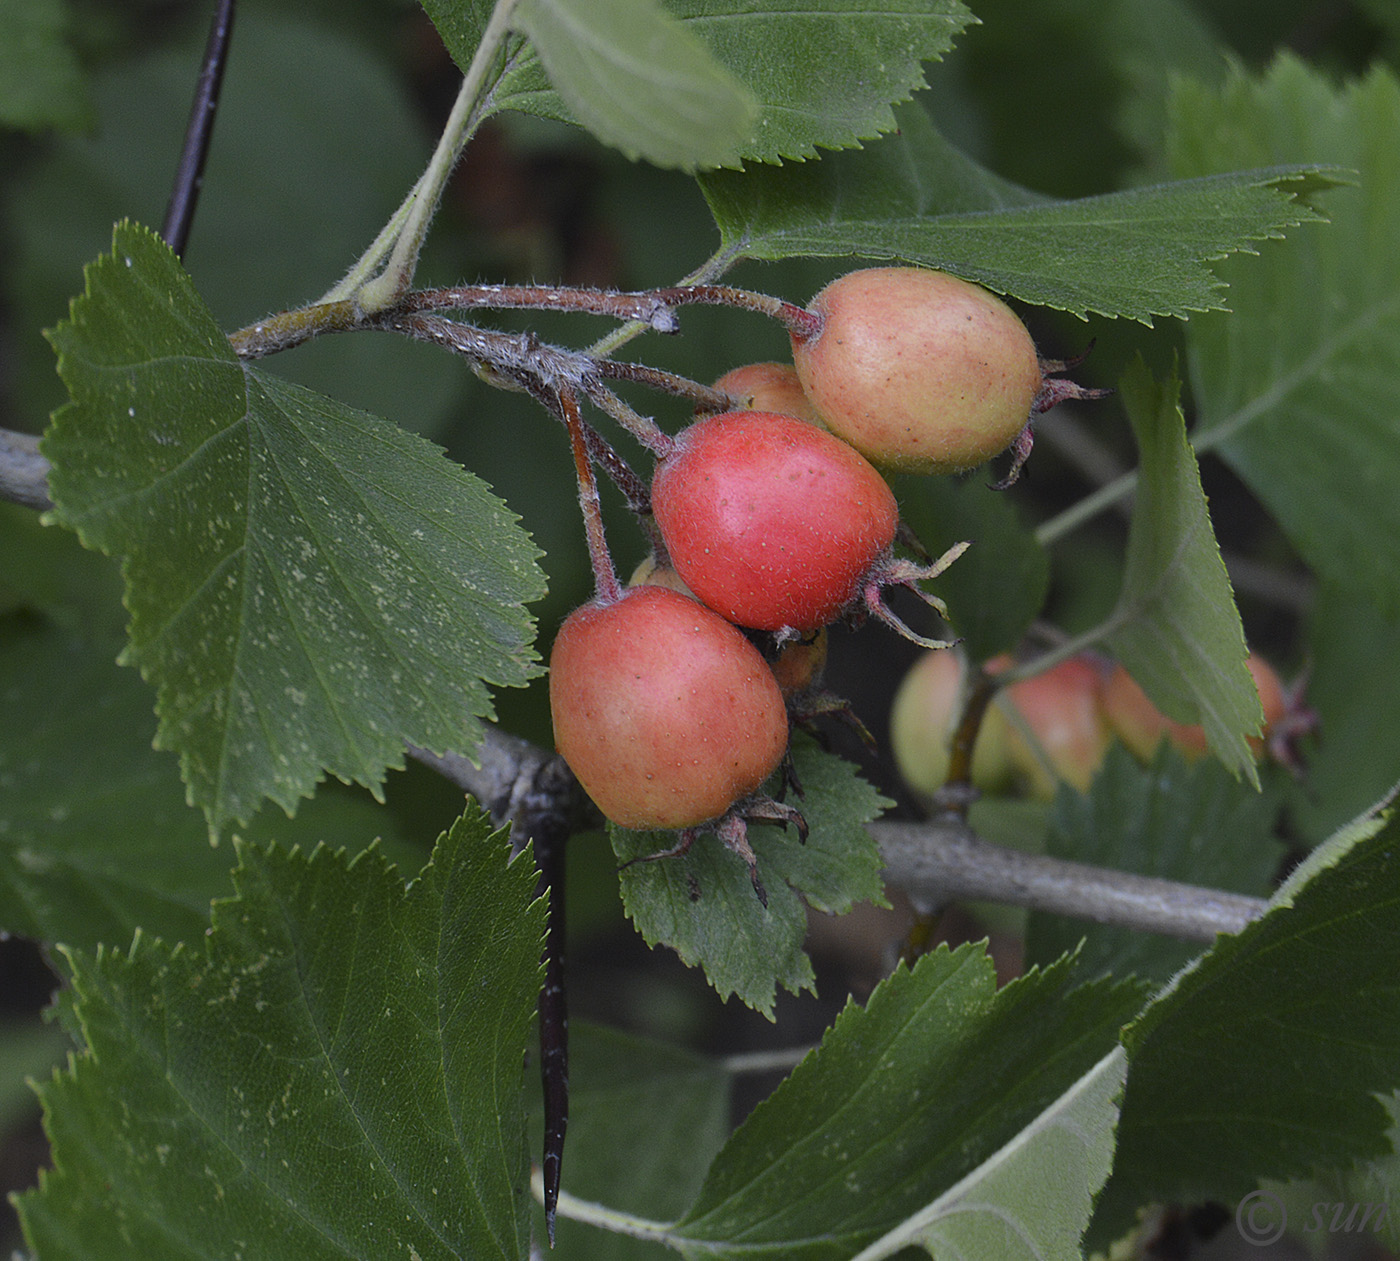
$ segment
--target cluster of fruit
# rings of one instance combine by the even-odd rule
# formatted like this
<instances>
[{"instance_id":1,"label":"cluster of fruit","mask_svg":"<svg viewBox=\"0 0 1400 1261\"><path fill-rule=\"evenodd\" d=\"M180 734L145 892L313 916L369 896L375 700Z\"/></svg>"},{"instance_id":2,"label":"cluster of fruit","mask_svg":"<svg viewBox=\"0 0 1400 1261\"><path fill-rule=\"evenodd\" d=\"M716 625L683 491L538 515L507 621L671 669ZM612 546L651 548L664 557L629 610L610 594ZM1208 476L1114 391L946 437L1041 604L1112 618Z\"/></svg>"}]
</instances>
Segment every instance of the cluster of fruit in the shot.
<instances>
[{"instance_id":1,"label":"cluster of fruit","mask_svg":"<svg viewBox=\"0 0 1400 1261\"><path fill-rule=\"evenodd\" d=\"M1050 801L1062 781L1085 792L1115 738L1146 764L1164 739L1192 760L1208 750L1203 728L1176 722L1163 715L1122 665L1092 653L1080 653L1035 676L1008 685L988 709L980 729L971 767L972 785L984 793L1001 794L1019 790L1036 799ZM909 670L896 694L890 721L891 745L902 777L917 793L931 798L947 779L953 730L969 684L969 665L959 652L924 653ZM1262 734L1250 742L1257 758L1268 755L1291 765L1293 738L1310 725L1310 717L1264 657L1252 652L1247 660L1265 716ZM1010 664L1004 657L987 663L992 674Z\"/></svg>"},{"instance_id":2,"label":"cluster of fruit","mask_svg":"<svg viewBox=\"0 0 1400 1261\"><path fill-rule=\"evenodd\" d=\"M550 691L556 746L601 811L623 828L679 830L682 853L701 827L713 829L747 864L760 899L764 898L744 820L769 819L806 828L798 812L761 792L789 748L789 707L813 696L825 648L824 628L839 619L877 616L926 645L885 606L883 592L890 584L908 586L941 611L941 603L914 584L940 574L966 545L959 544L930 565L895 556L898 504L877 466L942 474L976 467L1013 444L1022 459L1031 415L1079 388L1047 376L1065 365L1041 363L1022 321L991 293L945 274L906 267L851 272L813 299L811 328L793 331L793 364L749 365L725 376L716 386L737 404L730 412L701 416L659 453L648 496L655 556L629 588L600 592L565 621L552 650Z\"/></svg>"}]
</instances>

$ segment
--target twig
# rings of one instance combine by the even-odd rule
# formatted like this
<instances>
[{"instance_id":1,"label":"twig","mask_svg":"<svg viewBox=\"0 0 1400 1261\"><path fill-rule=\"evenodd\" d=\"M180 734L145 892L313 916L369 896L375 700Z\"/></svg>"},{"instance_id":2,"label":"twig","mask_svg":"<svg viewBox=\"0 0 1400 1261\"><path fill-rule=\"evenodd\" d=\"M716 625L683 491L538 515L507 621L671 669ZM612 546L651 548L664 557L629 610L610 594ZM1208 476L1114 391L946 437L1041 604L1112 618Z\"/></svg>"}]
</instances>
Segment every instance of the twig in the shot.
<instances>
[{"instance_id":1,"label":"twig","mask_svg":"<svg viewBox=\"0 0 1400 1261\"><path fill-rule=\"evenodd\" d=\"M696 304L711 305L723 305L764 315L779 321L795 336L805 340L819 334L823 321L819 314L786 301L758 292L718 284L691 284L653 290L654 296L669 306Z\"/></svg>"},{"instance_id":2,"label":"twig","mask_svg":"<svg viewBox=\"0 0 1400 1261\"><path fill-rule=\"evenodd\" d=\"M947 821L918 824L883 822L872 827L886 862L886 878L901 888L939 904L960 900L990 901L1194 941L1210 941L1219 933L1235 933L1261 914L1267 904L1261 899L1006 849L983 841L967 826L952 818Z\"/></svg>"},{"instance_id":3,"label":"twig","mask_svg":"<svg viewBox=\"0 0 1400 1261\"><path fill-rule=\"evenodd\" d=\"M181 154L161 234L177 257L184 255L202 184L233 27L235 0L218 0L210 31Z\"/></svg>"},{"instance_id":4,"label":"twig","mask_svg":"<svg viewBox=\"0 0 1400 1261\"><path fill-rule=\"evenodd\" d=\"M597 597L600 602L613 603L621 597L622 590L606 540L601 503L587 433L577 394L567 389L558 389L553 396L554 408L568 430L575 465L580 503L591 566L595 580Z\"/></svg>"},{"instance_id":5,"label":"twig","mask_svg":"<svg viewBox=\"0 0 1400 1261\"><path fill-rule=\"evenodd\" d=\"M950 818L921 823L877 822L869 828L881 847L888 882L938 904L959 900L988 901L1195 941L1210 941L1218 933L1235 933L1263 912L1266 903L1260 899L1003 848L980 839L969 827ZM525 742L492 731L476 754L480 769L461 758L431 759L449 778L486 804L511 794L517 778L511 768L513 759L526 749L526 766L546 756Z\"/></svg>"},{"instance_id":6,"label":"twig","mask_svg":"<svg viewBox=\"0 0 1400 1261\"><path fill-rule=\"evenodd\" d=\"M394 308L398 312L409 313L488 309L492 310L521 309L604 315L621 320L642 322L655 332L674 333L680 331L675 311L652 293L561 286L492 284L488 285L463 285L409 292Z\"/></svg>"},{"instance_id":7,"label":"twig","mask_svg":"<svg viewBox=\"0 0 1400 1261\"><path fill-rule=\"evenodd\" d=\"M38 450L39 439L31 435L0 429L0 499L43 511L54 506L48 491L47 478L50 467L49 462Z\"/></svg>"}]
</instances>

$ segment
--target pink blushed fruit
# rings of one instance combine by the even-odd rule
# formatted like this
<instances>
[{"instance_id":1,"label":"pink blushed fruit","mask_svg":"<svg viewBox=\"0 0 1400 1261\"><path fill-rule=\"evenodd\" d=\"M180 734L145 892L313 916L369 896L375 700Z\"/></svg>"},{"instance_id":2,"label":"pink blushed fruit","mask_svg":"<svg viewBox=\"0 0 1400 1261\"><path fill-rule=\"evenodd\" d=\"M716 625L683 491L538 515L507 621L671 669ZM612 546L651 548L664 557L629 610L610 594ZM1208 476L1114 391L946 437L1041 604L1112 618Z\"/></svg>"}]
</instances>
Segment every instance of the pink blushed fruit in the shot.
<instances>
[{"instance_id":1,"label":"pink blushed fruit","mask_svg":"<svg viewBox=\"0 0 1400 1261\"><path fill-rule=\"evenodd\" d=\"M974 468L1009 447L1026 428L1042 388L1043 376L1035 345L1024 325L1005 303L981 287L942 272L910 267L885 267L854 271L832 282L812 300L811 309L822 321L816 335L792 334L794 363L804 391L828 427L881 467L920 473L950 473Z\"/></svg>"}]
</instances>

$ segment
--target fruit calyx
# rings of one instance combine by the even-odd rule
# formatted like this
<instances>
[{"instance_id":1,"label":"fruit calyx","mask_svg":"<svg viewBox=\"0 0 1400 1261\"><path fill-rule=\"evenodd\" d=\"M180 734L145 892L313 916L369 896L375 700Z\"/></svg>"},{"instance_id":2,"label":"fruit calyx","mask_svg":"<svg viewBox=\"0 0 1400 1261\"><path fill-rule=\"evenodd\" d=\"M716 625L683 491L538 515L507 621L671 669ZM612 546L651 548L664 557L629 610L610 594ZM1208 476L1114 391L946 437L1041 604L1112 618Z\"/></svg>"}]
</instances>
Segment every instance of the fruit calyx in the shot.
<instances>
[{"instance_id":1,"label":"fruit calyx","mask_svg":"<svg viewBox=\"0 0 1400 1261\"><path fill-rule=\"evenodd\" d=\"M938 597L924 590L919 583L939 576L968 549L970 541L962 541L949 548L934 562L926 564L894 556L888 549L868 571L861 592L862 608L855 610L857 616L868 613L910 641L929 649L952 648L959 640L938 640L918 634L889 608L884 599L885 588L898 585L909 590L946 620L949 616L946 604Z\"/></svg>"},{"instance_id":2,"label":"fruit calyx","mask_svg":"<svg viewBox=\"0 0 1400 1261\"><path fill-rule=\"evenodd\" d=\"M1031 413L1024 426L1011 443L1012 463L1006 475L990 485L992 490L1005 490L1015 484L1031 453L1034 441L1033 425L1034 418L1064 401L1096 399L1110 396L1114 392L1111 388L1087 387L1057 375L1080 365L1094 349L1092 340L1081 354L1069 360L1053 360L1041 358L1039 364L1042 375L1041 385L1031 405Z\"/></svg>"},{"instance_id":3,"label":"fruit calyx","mask_svg":"<svg viewBox=\"0 0 1400 1261\"><path fill-rule=\"evenodd\" d=\"M635 864L685 856L702 833L712 831L727 848L745 862L753 889L761 905L766 909L768 905L767 891L758 873L757 859L747 836L749 822L771 822L785 828L790 822L797 829L799 841L805 844L808 836L808 825L800 810L761 792L755 792L737 801L719 818L681 829L677 844L671 848L631 859L618 869L623 870Z\"/></svg>"}]
</instances>

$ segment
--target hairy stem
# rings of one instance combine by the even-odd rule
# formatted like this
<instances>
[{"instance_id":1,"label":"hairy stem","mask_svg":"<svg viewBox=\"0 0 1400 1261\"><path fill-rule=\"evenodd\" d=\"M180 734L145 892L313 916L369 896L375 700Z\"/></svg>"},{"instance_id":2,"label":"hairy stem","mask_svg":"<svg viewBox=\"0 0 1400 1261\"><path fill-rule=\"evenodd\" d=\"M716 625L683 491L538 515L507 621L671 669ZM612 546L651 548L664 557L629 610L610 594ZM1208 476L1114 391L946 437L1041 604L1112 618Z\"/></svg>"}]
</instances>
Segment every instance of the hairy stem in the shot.
<instances>
[{"instance_id":1,"label":"hairy stem","mask_svg":"<svg viewBox=\"0 0 1400 1261\"><path fill-rule=\"evenodd\" d=\"M669 306L678 306L691 304L723 305L764 315L779 321L794 335L804 338L814 336L821 330L822 318L811 311L782 299L753 291L715 284L693 284L653 290L654 295Z\"/></svg>"},{"instance_id":2,"label":"hairy stem","mask_svg":"<svg viewBox=\"0 0 1400 1261\"><path fill-rule=\"evenodd\" d=\"M645 365L605 358L596 358L595 368L599 375L610 379L634 382L690 401L697 407L716 412L730 409L735 401L723 392L681 376Z\"/></svg>"},{"instance_id":3,"label":"hairy stem","mask_svg":"<svg viewBox=\"0 0 1400 1261\"><path fill-rule=\"evenodd\" d=\"M485 309L533 309L603 315L626 321L639 321L656 332L675 333L679 329L673 309L652 292L627 292L565 286L533 285L465 285L415 291L405 295L395 308L405 312Z\"/></svg>"},{"instance_id":4,"label":"hairy stem","mask_svg":"<svg viewBox=\"0 0 1400 1261\"><path fill-rule=\"evenodd\" d=\"M590 353L600 358L606 358L647 329L646 325L638 321L633 321L613 331L593 344L589 349ZM713 255L679 282L679 287L713 283L723 275L732 260Z\"/></svg>"},{"instance_id":5,"label":"hairy stem","mask_svg":"<svg viewBox=\"0 0 1400 1261\"><path fill-rule=\"evenodd\" d=\"M586 423L583 418L577 394L571 390L560 390L555 397L559 414L568 429L575 465L590 561L594 573L598 599L613 603L621 597L622 591L606 542L600 499L589 447Z\"/></svg>"},{"instance_id":6,"label":"hairy stem","mask_svg":"<svg viewBox=\"0 0 1400 1261\"><path fill-rule=\"evenodd\" d=\"M586 1222L611 1232L635 1238L667 1243L671 1236L671 1225L646 1219L590 1201L586 1201L562 1192L558 1199L558 1210L569 1220ZM543 1203L545 1192L543 1180L538 1174L532 1177L532 1193Z\"/></svg>"}]
</instances>

